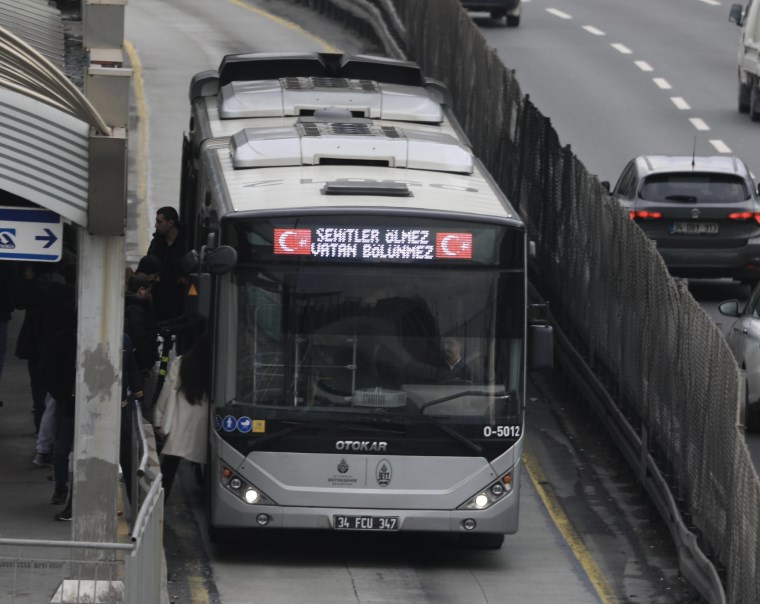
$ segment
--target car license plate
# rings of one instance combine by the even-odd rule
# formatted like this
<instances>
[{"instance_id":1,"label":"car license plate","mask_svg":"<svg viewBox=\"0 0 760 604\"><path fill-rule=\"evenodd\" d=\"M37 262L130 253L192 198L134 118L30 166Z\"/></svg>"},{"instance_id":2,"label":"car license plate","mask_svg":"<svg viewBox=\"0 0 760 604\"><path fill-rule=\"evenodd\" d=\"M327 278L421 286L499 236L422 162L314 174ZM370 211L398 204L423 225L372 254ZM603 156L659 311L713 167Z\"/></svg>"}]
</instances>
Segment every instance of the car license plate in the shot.
<instances>
[{"instance_id":1,"label":"car license plate","mask_svg":"<svg viewBox=\"0 0 760 604\"><path fill-rule=\"evenodd\" d=\"M375 530L394 531L399 530L399 518L394 516L352 516L336 515L334 518L334 528L340 530Z\"/></svg>"},{"instance_id":2,"label":"car license plate","mask_svg":"<svg viewBox=\"0 0 760 604\"><path fill-rule=\"evenodd\" d=\"M670 232L671 234L680 235L717 235L719 231L718 223L694 222L676 222L671 225Z\"/></svg>"}]
</instances>

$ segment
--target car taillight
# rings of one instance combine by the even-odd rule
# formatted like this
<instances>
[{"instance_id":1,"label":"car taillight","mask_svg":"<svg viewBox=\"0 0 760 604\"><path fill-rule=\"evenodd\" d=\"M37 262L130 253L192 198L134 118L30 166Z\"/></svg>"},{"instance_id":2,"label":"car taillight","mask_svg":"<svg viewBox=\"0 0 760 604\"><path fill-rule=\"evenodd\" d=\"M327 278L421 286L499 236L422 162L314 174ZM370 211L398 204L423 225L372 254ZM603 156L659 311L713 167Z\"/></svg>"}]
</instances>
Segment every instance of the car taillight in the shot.
<instances>
[{"instance_id":1,"label":"car taillight","mask_svg":"<svg viewBox=\"0 0 760 604\"><path fill-rule=\"evenodd\" d=\"M739 220L741 221L754 219L760 225L760 212L750 212L736 212L728 214L728 218L732 220Z\"/></svg>"},{"instance_id":2,"label":"car taillight","mask_svg":"<svg viewBox=\"0 0 760 604\"><path fill-rule=\"evenodd\" d=\"M646 219L644 220L658 219L662 218L662 213L660 212L642 210L636 211L632 210L628 212L631 219Z\"/></svg>"}]
</instances>

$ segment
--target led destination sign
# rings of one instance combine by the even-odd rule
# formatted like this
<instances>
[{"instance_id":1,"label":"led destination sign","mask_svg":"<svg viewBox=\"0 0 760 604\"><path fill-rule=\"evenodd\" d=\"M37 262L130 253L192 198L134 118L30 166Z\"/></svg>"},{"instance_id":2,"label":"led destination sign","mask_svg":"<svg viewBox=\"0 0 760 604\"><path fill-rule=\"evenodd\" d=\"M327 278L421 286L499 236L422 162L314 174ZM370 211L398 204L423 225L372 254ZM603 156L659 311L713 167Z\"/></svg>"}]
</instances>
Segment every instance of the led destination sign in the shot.
<instances>
[{"instance_id":1,"label":"led destination sign","mask_svg":"<svg viewBox=\"0 0 760 604\"><path fill-rule=\"evenodd\" d=\"M471 232L456 232L414 228L383 227L359 228L335 227L320 227L318 228L275 228L273 240L275 255L294 255L307 256L318 259L365 260L406 260L410 261L469 260L473 259L473 236Z\"/></svg>"}]
</instances>

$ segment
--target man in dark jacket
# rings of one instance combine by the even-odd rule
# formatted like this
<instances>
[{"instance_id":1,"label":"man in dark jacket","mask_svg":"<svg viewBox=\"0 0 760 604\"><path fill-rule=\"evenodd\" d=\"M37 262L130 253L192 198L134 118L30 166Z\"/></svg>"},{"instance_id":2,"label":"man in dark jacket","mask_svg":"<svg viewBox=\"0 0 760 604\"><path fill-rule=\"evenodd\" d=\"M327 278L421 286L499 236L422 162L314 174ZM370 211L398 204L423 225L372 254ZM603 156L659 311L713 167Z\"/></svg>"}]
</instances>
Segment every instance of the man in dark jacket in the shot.
<instances>
[{"instance_id":1,"label":"man in dark jacket","mask_svg":"<svg viewBox=\"0 0 760 604\"><path fill-rule=\"evenodd\" d=\"M184 313L184 299L187 280L180 267L180 261L187 251L187 246L184 231L179 222L179 216L174 208L168 206L160 208L157 212L155 226L155 232L147 253L150 256L154 256L160 261L162 268L160 278L156 284L153 295L156 320L160 322L179 317Z\"/></svg>"}]
</instances>

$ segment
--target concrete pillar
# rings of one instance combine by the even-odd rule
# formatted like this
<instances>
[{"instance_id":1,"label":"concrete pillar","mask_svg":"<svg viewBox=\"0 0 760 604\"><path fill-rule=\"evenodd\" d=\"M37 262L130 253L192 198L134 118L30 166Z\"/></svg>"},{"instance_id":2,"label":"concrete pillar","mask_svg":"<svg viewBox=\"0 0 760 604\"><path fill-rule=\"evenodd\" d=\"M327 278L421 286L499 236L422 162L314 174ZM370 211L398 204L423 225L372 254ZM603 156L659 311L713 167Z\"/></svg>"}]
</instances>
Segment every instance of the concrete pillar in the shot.
<instances>
[{"instance_id":1,"label":"concrete pillar","mask_svg":"<svg viewBox=\"0 0 760 604\"><path fill-rule=\"evenodd\" d=\"M73 510L73 538L80 541L109 542L116 540L118 470L121 403L122 346L124 303L124 238L120 236L93 236L81 227L79 233L78 278L78 355L76 405L76 426L74 451Z\"/></svg>"},{"instance_id":2,"label":"concrete pillar","mask_svg":"<svg viewBox=\"0 0 760 604\"><path fill-rule=\"evenodd\" d=\"M120 440L125 249L124 234L126 213L127 175L126 163L129 109L129 90L131 70L122 68L125 0L83 0L85 45L90 54L85 91L86 96L112 131L109 136L93 133L90 138L88 225L79 229L78 284L78 354L76 408L77 417L74 448L73 515L73 536L76 541L116 541L119 449Z\"/></svg>"}]
</instances>

